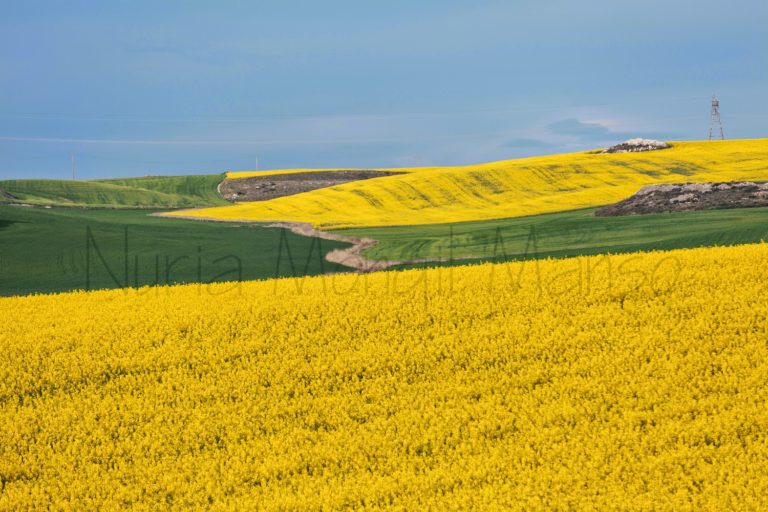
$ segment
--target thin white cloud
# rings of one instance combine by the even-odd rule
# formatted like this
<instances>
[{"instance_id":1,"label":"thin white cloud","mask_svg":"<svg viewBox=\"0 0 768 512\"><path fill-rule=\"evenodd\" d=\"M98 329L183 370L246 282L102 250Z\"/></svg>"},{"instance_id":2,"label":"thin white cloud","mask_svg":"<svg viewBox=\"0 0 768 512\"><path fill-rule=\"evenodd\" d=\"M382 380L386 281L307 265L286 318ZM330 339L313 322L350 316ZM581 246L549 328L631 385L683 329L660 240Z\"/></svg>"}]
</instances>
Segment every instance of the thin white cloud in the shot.
<instances>
[{"instance_id":1,"label":"thin white cloud","mask_svg":"<svg viewBox=\"0 0 768 512\"><path fill-rule=\"evenodd\" d=\"M357 144L412 141L414 137L353 138L349 139L297 139L275 140L249 140L245 139L235 140L172 140L106 139L33 137L11 136L0 136L0 141L27 142L56 143L89 144L140 145L165 145L169 146L178 145L314 145ZM433 135L415 138L418 140L439 140L468 138L476 134L453 134L451 135Z\"/></svg>"}]
</instances>

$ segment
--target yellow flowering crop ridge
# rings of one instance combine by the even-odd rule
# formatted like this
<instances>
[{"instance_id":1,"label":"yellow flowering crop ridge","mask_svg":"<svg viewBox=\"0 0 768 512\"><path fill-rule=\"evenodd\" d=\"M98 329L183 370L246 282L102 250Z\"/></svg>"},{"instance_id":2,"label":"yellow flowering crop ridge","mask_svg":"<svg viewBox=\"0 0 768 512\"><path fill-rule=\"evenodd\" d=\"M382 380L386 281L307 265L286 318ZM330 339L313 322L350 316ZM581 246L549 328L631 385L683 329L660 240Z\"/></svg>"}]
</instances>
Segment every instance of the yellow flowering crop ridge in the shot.
<instances>
[{"instance_id":1,"label":"yellow flowering crop ridge","mask_svg":"<svg viewBox=\"0 0 768 512\"><path fill-rule=\"evenodd\" d=\"M354 275L37 296L0 299L0 510L212 509L217 510L461 509L496 510L760 510L768 493L768 318L767 244L743 246Z\"/></svg>"},{"instance_id":2,"label":"yellow flowering crop ridge","mask_svg":"<svg viewBox=\"0 0 768 512\"><path fill-rule=\"evenodd\" d=\"M648 184L715 181L768 180L768 139L701 142L675 142L672 149L650 152L619 154L580 153L528 158L462 167L400 169L407 173L350 183L266 201L168 213L174 215L206 217L227 220L298 221L311 223L320 228L334 228L442 223L515 217L598 206L623 200Z\"/></svg>"}]
</instances>

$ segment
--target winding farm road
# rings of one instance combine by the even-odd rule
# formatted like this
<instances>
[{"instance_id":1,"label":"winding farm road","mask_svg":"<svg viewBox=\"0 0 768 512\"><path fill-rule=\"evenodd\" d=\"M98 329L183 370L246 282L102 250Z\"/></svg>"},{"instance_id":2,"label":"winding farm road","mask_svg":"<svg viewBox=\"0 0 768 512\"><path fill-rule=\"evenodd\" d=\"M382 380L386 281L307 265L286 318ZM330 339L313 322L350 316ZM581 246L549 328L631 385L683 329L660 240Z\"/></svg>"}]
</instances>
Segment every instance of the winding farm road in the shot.
<instances>
[{"instance_id":1,"label":"winding farm road","mask_svg":"<svg viewBox=\"0 0 768 512\"><path fill-rule=\"evenodd\" d=\"M288 229L295 234L352 244L352 246L344 249L336 249L329 252L324 256L327 261L348 267L359 272L368 272L386 269L398 265L448 261L443 258L430 258L414 260L373 260L362 255L363 251L372 247L379 243L376 239L351 237L315 229L310 223L294 222L283 222L269 223L248 219L224 219L220 218L176 215L170 216L158 211L149 215L159 217L214 222L230 222L256 224L271 228L279 228Z\"/></svg>"}]
</instances>

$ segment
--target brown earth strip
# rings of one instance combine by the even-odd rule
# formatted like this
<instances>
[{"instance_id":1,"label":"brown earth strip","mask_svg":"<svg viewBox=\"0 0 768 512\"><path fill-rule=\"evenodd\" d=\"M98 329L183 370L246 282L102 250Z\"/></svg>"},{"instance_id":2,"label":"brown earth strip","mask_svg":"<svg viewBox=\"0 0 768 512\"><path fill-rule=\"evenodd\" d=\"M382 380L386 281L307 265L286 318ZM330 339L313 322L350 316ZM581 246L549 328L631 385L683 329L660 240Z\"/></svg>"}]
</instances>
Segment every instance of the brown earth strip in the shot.
<instances>
[{"instance_id":1,"label":"brown earth strip","mask_svg":"<svg viewBox=\"0 0 768 512\"><path fill-rule=\"evenodd\" d=\"M338 171L326 171L310 172L231 179L225 179L218 188L220 194L225 200L240 202L247 202L262 201L301 193L351 182L393 175L402 174L398 172L370 170L340 170Z\"/></svg>"}]
</instances>

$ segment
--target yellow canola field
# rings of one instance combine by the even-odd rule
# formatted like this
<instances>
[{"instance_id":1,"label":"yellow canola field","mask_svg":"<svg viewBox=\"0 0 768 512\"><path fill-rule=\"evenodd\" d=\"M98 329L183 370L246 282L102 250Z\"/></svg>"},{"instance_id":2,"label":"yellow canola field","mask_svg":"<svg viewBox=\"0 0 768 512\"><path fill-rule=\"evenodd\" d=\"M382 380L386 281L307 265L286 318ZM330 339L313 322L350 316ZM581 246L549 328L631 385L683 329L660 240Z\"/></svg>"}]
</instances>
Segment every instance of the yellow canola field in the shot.
<instances>
[{"instance_id":1,"label":"yellow canola field","mask_svg":"<svg viewBox=\"0 0 768 512\"><path fill-rule=\"evenodd\" d=\"M768 359L767 244L745 246L356 275L341 275L236 284L196 285L0 299L0 510L212 509L217 510L469 509L486 510L760 510L768 493Z\"/></svg>"},{"instance_id":2,"label":"yellow canola field","mask_svg":"<svg viewBox=\"0 0 768 512\"><path fill-rule=\"evenodd\" d=\"M617 154L579 153L529 158L462 167L394 169L407 173L349 183L267 201L201 209L172 212L167 215L203 217L225 220L290 221L308 222L320 228L335 228L443 223L515 217L605 205L622 200L648 184L714 181L768 180L768 139L703 142L675 142L672 149L639 153Z\"/></svg>"}]
</instances>

